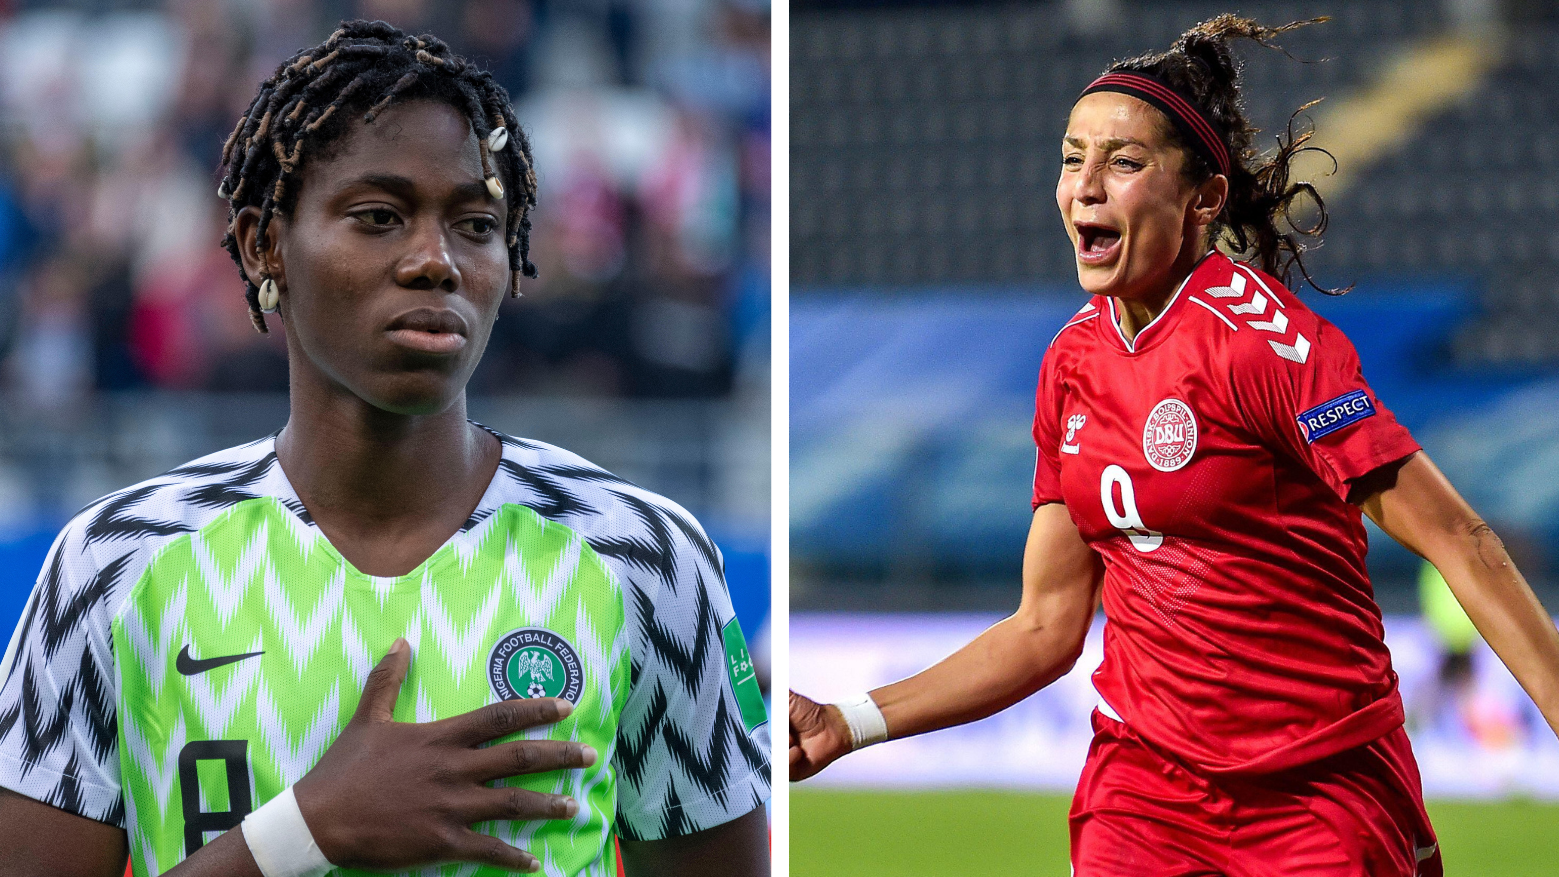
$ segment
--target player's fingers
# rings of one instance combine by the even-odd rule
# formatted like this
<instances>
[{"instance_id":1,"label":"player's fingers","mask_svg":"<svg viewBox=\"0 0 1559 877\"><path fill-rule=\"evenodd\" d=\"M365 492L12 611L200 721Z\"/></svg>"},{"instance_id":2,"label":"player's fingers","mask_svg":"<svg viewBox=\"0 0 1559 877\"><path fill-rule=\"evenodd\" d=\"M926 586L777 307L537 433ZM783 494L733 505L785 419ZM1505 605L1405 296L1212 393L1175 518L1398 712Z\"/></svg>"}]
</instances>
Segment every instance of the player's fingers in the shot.
<instances>
[{"instance_id":1,"label":"player's fingers","mask_svg":"<svg viewBox=\"0 0 1559 877\"><path fill-rule=\"evenodd\" d=\"M528 728L555 723L571 714L573 706L569 701L557 698L534 698L502 701L435 723L450 742L463 746L472 746Z\"/></svg>"},{"instance_id":2,"label":"player's fingers","mask_svg":"<svg viewBox=\"0 0 1559 877\"><path fill-rule=\"evenodd\" d=\"M789 723L793 733L799 733L803 734L820 724L820 715L821 711L818 704L810 699L793 691L789 691L788 710Z\"/></svg>"},{"instance_id":3,"label":"player's fingers","mask_svg":"<svg viewBox=\"0 0 1559 877\"><path fill-rule=\"evenodd\" d=\"M360 720L388 722L392 720L394 707L410 662L410 647L404 638L397 638L386 655L368 675L354 718Z\"/></svg>"},{"instance_id":4,"label":"player's fingers","mask_svg":"<svg viewBox=\"0 0 1559 877\"><path fill-rule=\"evenodd\" d=\"M472 790L455 809L459 819L467 824L495 820L509 820L513 821L570 819L578 814L579 803L569 796L536 792L520 788L502 786L493 788L483 786Z\"/></svg>"},{"instance_id":5,"label":"player's fingers","mask_svg":"<svg viewBox=\"0 0 1559 877\"><path fill-rule=\"evenodd\" d=\"M596 763L598 755L595 749L585 744L566 741L542 741L523 740L474 750L470 760L470 775L482 782L519 775L588 767Z\"/></svg>"},{"instance_id":6,"label":"player's fingers","mask_svg":"<svg viewBox=\"0 0 1559 877\"><path fill-rule=\"evenodd\" d=\"M804 751L798 745L790 745L789 750L789 763L788 776L791 781L797 781L805 778L804 773L806 758Z\"/></svg>"},{"instance_id":7,"label":"player's fingers","mask_svg":"<svg viewBox=\"0 0 1559 877\"><path fill-rule=\"evenodd\" d=\"M513 846L497 838L467 829L463 829L454 837L450 853L456 861L490 865L510 870L531 873L540 870L541 862L537 857L526 851Z\"/></svg>"}]
</instances>

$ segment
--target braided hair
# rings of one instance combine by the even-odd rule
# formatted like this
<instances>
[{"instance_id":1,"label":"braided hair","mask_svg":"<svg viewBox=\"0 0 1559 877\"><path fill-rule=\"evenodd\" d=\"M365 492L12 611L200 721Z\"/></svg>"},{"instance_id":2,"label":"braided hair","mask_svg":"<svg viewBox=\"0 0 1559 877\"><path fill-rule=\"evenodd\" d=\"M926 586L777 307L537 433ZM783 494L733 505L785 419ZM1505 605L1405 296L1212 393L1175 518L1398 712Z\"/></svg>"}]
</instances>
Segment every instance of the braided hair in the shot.
<instances>
[{"instance_id":1,"label":"braided hair","mask_svg":"<svg viewBox=\"0 0 1559 877\"><path fill-rule=\"evenodd\" d=\"M518 296L521 275L534 278L538 271L529 259L529 239L537 189L530 145L513 112L507 92L493 78L431 35L412 36L383 21L345 21L322 45L302 50L280 65L263 84L223 146L218 195L229 202L229 224L222 242L244 277L250 318L259 333L269 332L259 303L259 287L244 274L236 225L237 215L248 206L261 210L254 247L257 253L265 249L270 222L276 211L286 214L297 204L299 174L308 157L328 155L328 148L342 137L356 112L368 124L396 99L429 98L447 103L466 114L476 135L484 177L496 198L508 192L507 239L512 295ZM499 135L498 149L490 148L489 135L503 127L513 136Z\"/></svg>"},{"instance_id":2,"label":"braided hair","mask_svg":"<svg viewBox=\"0 0 1559 877\"><path fill-rule=\"evenodd\" d=\"M1106 72L1146 73L1167 81L1184 94L1190 95L1226 134L1231 164L1228 201L1209 229L1214 241L1225 241L1237 254L1254 250L1261 269L1288 282L1295 267L1312 287L1326 294L1341 294L1349 289L1332 290L1315 284L1302 259L1308 248L1300 237L1317 237L1325 230L1329 218L1323 201L1312 182L1290 182L1291 165L1302 151L1325 151L1306 144L1314 134L1313 128L1295 135L1293 119L1316 103L1302 105L1290 118L1285 136L1278 136L1278 151L1263 159L1252 145L1258 130L1247 120L1240 92L1241 62L1230 52L1230 41L1243 37L1267 48L1277 48L1271 41L1280 34L1310 24L1326 21L1326 17L1271 27L1227 13L1201 23L1184 33L1167 52L1149 54L1113 63ZM1165 125L1170 141L1185 154L1184 173L1194 185L1211 178L1216 170L1188 144L1173 125ZM1292 215L1302 196L1312 203L1316 218L1305 225ZM1279 226L1280 218L1289 231Z\"/></svg>"}]
</instances>

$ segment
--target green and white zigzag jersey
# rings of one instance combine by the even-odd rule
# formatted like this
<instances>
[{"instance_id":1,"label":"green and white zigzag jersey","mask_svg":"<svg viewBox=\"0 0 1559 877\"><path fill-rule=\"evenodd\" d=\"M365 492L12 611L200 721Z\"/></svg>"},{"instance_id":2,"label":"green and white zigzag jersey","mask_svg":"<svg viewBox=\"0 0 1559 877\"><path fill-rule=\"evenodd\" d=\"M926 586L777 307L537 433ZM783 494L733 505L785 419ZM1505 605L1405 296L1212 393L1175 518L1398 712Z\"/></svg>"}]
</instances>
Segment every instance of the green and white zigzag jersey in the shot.
<instances>
[{"instance_id":1,"label":"green and white zigzag jersey","mask_svg":"<svg viewBox=\"0 0 1559 877\"><path fill-rule=\"evenodd\" d=\"M603 755L592 768L516 778L507 783L575 797L582 807L573 820L485 823L478 828L538 854L548 875L613 873L612 836L653 840L718 826L759 806L768 793L768 728L713 545L683 509L553 446L501 436L500 468L473 515L445 545L405 577L374 577L359 572L340 556L311 519L277 463L273 437L206 457L103 499L78 514L57 539L0 669L0 785L75 813L127 828L136 875L161 874L304 775L335 739L356 708L366 676L398 635L412 643L413 660L395 712L401 722L442 719L511 697L564 696L577 706L569 719L519 736L588 742ZM425 869L426 874L483 875L507 872L469 865Z\"/></svg>"}]
</instances>

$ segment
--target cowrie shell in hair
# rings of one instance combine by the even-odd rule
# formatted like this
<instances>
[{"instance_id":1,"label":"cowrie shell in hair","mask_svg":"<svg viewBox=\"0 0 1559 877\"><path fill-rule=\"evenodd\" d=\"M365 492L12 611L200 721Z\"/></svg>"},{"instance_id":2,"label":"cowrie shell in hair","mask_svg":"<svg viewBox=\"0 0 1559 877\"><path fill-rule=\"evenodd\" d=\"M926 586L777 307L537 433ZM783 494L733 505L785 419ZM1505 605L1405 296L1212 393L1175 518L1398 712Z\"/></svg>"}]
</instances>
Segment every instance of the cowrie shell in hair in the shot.
<instances>
[{"instance_id":1,"label":"cowrie shell in hair","mask_svg":"<svg viewBox=\"0 0 1559 877\"><path fill-rule=\"evenodd\" d=\"M279 292L276 284L273 279L267 278L261 285L258 295L258 302L262 313L274 313L279 307Z\"/></svg>"},{"instance_id":2,"label":"cowrie shell in hair","mask_svg":"<svg viewBox=\"0 0 1559 877\"><path fill-rule=\"evenodd\" d=\"M501 200L504 195L504 190L502 184L496 176L492 176L485 179L486 188L491 196L496 200Z\"/></svg>"},{"instance_id":3,"label":"cowrie shell in hair","mask_svg":"<svg viewBox=\"0 0 1559 877\"><path fill-rule=\"evenodd\" d=\"M504 149L508 140L508 133L506 127L500 127L492 130L487 137L487 142L490 152L498 152Z\"/></svg>"},{"instance_id":4,"label":"cowrie shell in hair","mask_svg":"<svg viewBox=\"0 0 1559 877\"><path fill-rule=\"evenodd\" d=\"M227 190L225 180L220 183L217 191L217 195L220 199L227 200L230 196Z\"/></svg>"}]
</instances>

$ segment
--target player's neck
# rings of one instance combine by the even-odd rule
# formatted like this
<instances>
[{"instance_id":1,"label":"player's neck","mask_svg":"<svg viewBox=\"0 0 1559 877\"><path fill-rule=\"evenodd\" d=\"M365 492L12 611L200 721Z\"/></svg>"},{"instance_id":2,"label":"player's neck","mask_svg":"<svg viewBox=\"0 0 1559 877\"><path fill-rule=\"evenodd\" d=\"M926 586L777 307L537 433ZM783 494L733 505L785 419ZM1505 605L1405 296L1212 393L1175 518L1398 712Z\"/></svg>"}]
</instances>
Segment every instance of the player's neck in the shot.
<instances>
[{"instance_id":1,"label":"player's neck","mask_svg":"<svg viewBox=\"0 0 1559 877\"><path fill-rule=\"evenodd\" d=\"M276 440L276 452L284 473L314 520L345 555L346 540L373 542L386 539L441 545L476 508L495 472L501 449L496 439L467 422L464 395L442 413L415 416L390 414L358 400L312 405L295 397L287 426ZM407 561L414 567L421 557Z\"/></svg>"},{"instance_id":2,"label":"player's neck","mask_svg":"<svg viewBox=\"0 0 1559 877\"><path fill-rule=\"evenodd\" d=\"M1206 249L1184 248L1176 259L1166 278L1147 292L1128 297L1124 296L1116 298L1119 328L1128 342L1135 341L1136 335L1154 321L1171 303L1185 281L1207 253Z\"/></svg>"}]
</instances>

